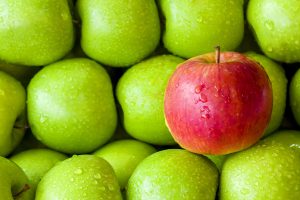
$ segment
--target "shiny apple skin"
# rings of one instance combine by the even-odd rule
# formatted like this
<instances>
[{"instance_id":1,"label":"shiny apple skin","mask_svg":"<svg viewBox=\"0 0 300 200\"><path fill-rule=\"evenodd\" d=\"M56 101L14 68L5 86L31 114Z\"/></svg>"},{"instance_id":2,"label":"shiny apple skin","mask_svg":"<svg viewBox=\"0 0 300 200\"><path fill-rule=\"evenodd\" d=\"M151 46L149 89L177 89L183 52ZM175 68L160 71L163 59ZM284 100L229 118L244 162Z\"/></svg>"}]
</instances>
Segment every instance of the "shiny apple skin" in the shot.
<instances>
[{"instance_id":1,"label":"shiny apple skin","mask_svg":"<svg viewBox=\"0 0 300 200\"><path fill-rule=\"evenodd\" d=\"M164 107L164 111L166 123L172 135L177 143L183 148L195 153L204 154L219 155L226 154L242 150L256 143L262 136L267 126L270 119L272 108L272 88L268 76L262 67L256 62L237 52L224 52L220 54L220 62L217 64L215 53L204 54L190 59L180 64L170 78L165 92Z\"/></svg>"}]
</instances>

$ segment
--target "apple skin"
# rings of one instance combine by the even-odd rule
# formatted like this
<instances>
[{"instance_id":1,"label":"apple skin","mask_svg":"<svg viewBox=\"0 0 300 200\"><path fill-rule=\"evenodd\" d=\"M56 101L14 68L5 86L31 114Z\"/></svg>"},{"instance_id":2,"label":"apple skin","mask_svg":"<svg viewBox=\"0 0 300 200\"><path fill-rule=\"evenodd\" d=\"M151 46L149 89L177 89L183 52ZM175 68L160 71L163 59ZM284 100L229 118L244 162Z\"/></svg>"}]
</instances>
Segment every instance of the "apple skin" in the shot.
<instances>
[{"instance_id":1,"label":"apple skin","mask_svg":"<svg viewBox=\"0 0 300 200\"><path fill-rule=\"evenodd\" d=\"M81 34L81 45L84 52L90 57L105 65L117 67L123 67L130 66L142 60L154 51L157 46L158 46L160 38L160 23L155 0L137 0L129 2L121 0L108 1L96 0L78 0L76 6L82 23Z\"/></svg>"},{"instance_id":2,"label":"apple skin","mask_svg":"<svg viewBox=\"0 0 300 200\"><path fill-rule=\"evenodd\" d=\"M243 0L233 0L229 2L221 0L199 0L195 1L187 0L158 0L157 3L165 20L165 24L163 36L163 44L170 52L184 58L190 58L201 54L210 52L212 47L219 45L226 51L232 51L237 48L243 39L244 29Z\"/></svg>"},{"instance_id":3,"label":"apple skin","mask_svg":"<svg viewBox=\"0 0 300 200\"><path fill-rule=\"evenodd\" d=\"M129 178L136 167L140 162L148 156L156 152L156 149L152 146L146 143L137 140L131 139L125 139L121 140L117 140L107 144L96 151L92 154L99 156L109 162L112 166L115 172L119 182L120 188L123 189L126 187Z\"/></svg>"},{"instance_id":4,"label":"apple skin","mask_svg":"<svg viewBox=\"0 0 300 200\"><path fill-rule=\"evenodd\" d=\"M8 159L4 157L0 156L0 189L1 199L6 200L32 200L30 197L29 193L30 189L29 181L26 175L22 169L16 164Z\"/></svg>"},{"instance_id":5,"label":"apple skin","mask_svg":"<svg viewBox=\"0 0 300 200\"><path fill-rule=\"evenodd\" d=\"M300 1L296 0L291 0L287 1L283 0L250 0L248 4L247 11L247 20L254 35L258 44L265 55L274 60L287 63L294 63L300 61L300 22L300 13L298 9L300 6Z\"/></svg>"},{"instance_id":6,"label":"apple skin","mask_svg":"<svg viewBox=\"0 0 300 200\"><path fill-rule=\"evenodd\" d=\"M44 148L45 149L32 149L20 152L11 156L9 159L15 163L22 169L29 179L30 189L28 192L32 199L36 198L35 197L36 188L41 179L47 171L60 161L67 159L67 156L61 153L57 152L53 150Z\"/></svg>"},{"instance_id":7,"label":"apple skin","mask_svg":"<svg viewBox=\"0 0 300 200\"><path fill-rule=\"evenodd\" d=\"M53 0L49 1L31 0L14 1L8 0L0 0L0 6L1 10L0 15L0 59L10 63L32 66L41 66L51 63L60 59L72 49L75 38L74 30L69 5L67 0L61 0L57 1Z\"/></svg>"},{"instance_id":8,"label":"apple skin","mask_svg":"<svg viewBox=\"0 0 300 200\"><path fill-rule=\"evenodd\" d=\"M44 175L37 188L35 200L65 199L79 200L92 200L101 199L106 200L110 199L115 200L121 200L122 198L120 190L116 176L110 164L100 157L93 155L75 155L63 161L62 161L53 167Z\"/></svg>"},{"instance_id":9,"label":"apple skin","mask_svg":"<svg viewBox=\"0 0 300 200\"><path fill-rule=\"evenodd\" d=\"M290 80L289 89L289 104L291 109L292 115L294 118L298 126L299 124L300 126L300 88L299 90L300 82L300 69L297 69L297 70L293 75Z\"/></svg>"},{"instance_id":10,"label":"apple skin","mask_svg":"<svg viewBox=\"0 0 300 200\"><path fill-rule=\"evenodd\" d=\"M156 152L144 159L137 167L134 171L128 182L127 191L127 200L134 200L149 199L154 200L158 199L171 200L189 200L193 199L210 200L215 200L219 177L218 171L214 164L208 159L202 155L198 155L182 149L167 149Z\"/></svg>"},{"instance_id":11,"label":"apple skin","mask_svg":"<svg viewBox=\"0 0 300 200\"><path fill-rule=\"evenodd\" d=\"M228 157L223 165L220 182L220 187L219 200L264 200L268 199L277 200L281 200L285 199L294 200L299 199L300 193L299 187L300 185L300 172L299 168L300 164L300 153L296 150L278 142L267 142L261 141L256 145L243 151L238 152Z\"/></svg>"},{"instance_id":12,"label":"apple skin","mask_svg":"<svg viewBox=\"0 0 300 200\"><path fill-rule=\"evenodd\" d=\"M172 145L176 144L165 123L163 108L164 92L169 78L176 68L176 66L184 61L183 59L173 55L167 54L169 55L160 55L149 58L133 66L124 73L118 81L116 89L116 96L122 110L122 115L121 117L123 126L127 133L134 138L151 144L160 145Z\"/></svg>"},{"instance_id":13,"label":"apple skin","mask_svg":"<svg viewBox=\"0 0 300 200\"><path fill-rule=\"evenodd\" d=\"M239 53L235 52L225 52L220 54L220 63L216 63L216 57L214 53L210 53L195 57L186 61L179 65L169 80L165 93L164 106L164 111L167 125L175 140L182 147L194 153L219 155L220 154L227 154L244 149L252 145L260 139L264 132L270 119L272 110L272 89L270 81L265 71L259 64Z\"/></svg>"},{"instance_id":14,"label":"apple skin","mask_svg":"<svg viewBox=\"0 0 300 200\"><path fill-rule=\"evenodd\" d=\"M252 52L246 52L245 55L256 61L265 69L266 73L267 73L272 85L273 99L273 105L271 118L267 128L265 131L264 136L266 136L270 134L276 130L280 127L284 117L286 105L287 90L288 84L288 80L285 74L285 69L278 63L265 56L266 55L259 54Z\"/></svg>"},{"instance_id":15,"label":"apple skin","mask_svg":"<svg viewBox=\"0 0 300 200\"><path fill-rule=\"evenodd\" d=\"M25 132L26 118L25 109L26 93L24 88L21 83L11 76L4 72L0 71L0 156L6 156L14 150L20 143L23 137Z\"/></svg>"},{"instance_id":16,"label":"apple skin","mask_svg":"<svg viewBox=\"0 0 300 200\"><path fill-rule=\"evenodd\" d=\"M47 146L60 152L81 154L91 152L95 150L108 141L112 136L115 130L117 123L117 114L111 81L109 75L101 65L92 60L84 58L73 58L54 63L45 67L36 74L31 80L28 87L28 97L27 101L28 115L28 119L33 135L40 141Z\"/></svg>"}]
</instances>

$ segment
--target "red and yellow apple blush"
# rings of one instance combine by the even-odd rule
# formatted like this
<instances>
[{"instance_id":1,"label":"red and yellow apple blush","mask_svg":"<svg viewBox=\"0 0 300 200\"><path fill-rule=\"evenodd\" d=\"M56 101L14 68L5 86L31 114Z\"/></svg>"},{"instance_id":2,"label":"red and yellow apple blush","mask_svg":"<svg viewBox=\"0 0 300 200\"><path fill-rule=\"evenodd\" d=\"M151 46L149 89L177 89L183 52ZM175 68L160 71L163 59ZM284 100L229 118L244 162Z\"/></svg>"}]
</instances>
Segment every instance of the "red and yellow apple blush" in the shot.
<instances>
[{"instance_id":1,"label":"red and yellow apple blush","mask_svg":"<svg viewBox=\"0 0 300 200\"><path fill-rule=\"evenodd\" d=\"M195 153L204 154L212 154L216 155L232 153L246 148L257 142L263 134L267 126L271 116L272 108L272 88L268 76L262 67L256 62L237 52L220 52L218 47L215 53L209 53L192 58L180 64L170 78L165 92L164 107L164 112L167 125L176 142L183 148Z\"/></svg>"}]
</instances>

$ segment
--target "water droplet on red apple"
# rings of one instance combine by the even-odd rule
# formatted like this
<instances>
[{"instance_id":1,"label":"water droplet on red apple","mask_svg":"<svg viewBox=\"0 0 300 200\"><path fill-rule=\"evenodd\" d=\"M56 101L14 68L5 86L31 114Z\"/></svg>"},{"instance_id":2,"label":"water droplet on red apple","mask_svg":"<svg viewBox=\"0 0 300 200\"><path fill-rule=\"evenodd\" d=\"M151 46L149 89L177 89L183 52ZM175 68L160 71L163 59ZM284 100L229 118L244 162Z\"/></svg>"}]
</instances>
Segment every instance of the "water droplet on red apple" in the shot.
<instances>
[{"instance_id":1,"label":"water droplet on red apple","mask_svg":"<svg viewBox=\"0 0 300 200\"><path fill-rule=\"evenodd\" d=\"M209 115L210 111L210 110L208 106L203 106L200 110L201 114L201 118L208 119L210 118L210 113Z\"/></svg>"},{"instance_id":2,"label":"water droplet on red apple","mask_svg":"<svg viewBox=\"0 0 300 200\"><path fill-rule=\"evenodd\" d=\"M176 83L175 86L175 88L178 88L179 87L179 83Z\"/></svg>"},{"instance_id":3,"label":"water droplet on red apple","mask_svg":"<svg viewBox=\"0 0 300 200\"><path fill-rule=\"evenodd\" d=\"M203 103L207 102L207 97L204 93L200 93L200 98L199 98L202 103L203 101Z\"/></svg>"},{"instance_id":4,"label":"water droplet on red apple","mask_svg":"<svg viewBox=\"0 0 300 200\"><path fill-rule=\"evenodd\" d=\"M198 94L204 90L205 89L205 85L203 84L201 84L195 87L195 93Z\"/></svg>"}]
</instances>

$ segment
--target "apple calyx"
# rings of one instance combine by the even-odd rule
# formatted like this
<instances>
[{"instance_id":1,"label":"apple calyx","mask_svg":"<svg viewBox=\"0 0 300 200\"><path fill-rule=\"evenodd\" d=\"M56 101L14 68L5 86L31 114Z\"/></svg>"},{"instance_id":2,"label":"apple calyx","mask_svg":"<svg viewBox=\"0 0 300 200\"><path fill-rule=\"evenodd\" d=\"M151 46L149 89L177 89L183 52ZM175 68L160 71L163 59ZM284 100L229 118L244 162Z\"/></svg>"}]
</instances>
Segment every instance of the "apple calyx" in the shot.
<instances>
[{"instance_id":1,"label":"apple calyx","mask_svg":"<svg viewBox=\"0 0 300 200\"><path fill-rule=\"evenodd\" d=\"M21 190L15 194L13 194L13 199L17 200L17 198L18 200L20 196L21 198L21 195L25 192L30 189L30 185L29 184L25 184Z\"/></svg>"}]
</instances>

